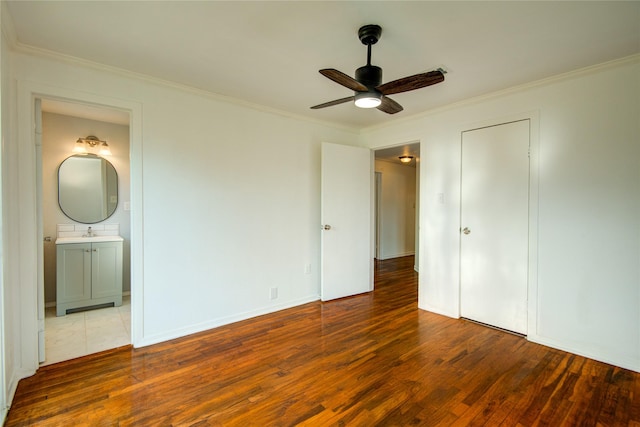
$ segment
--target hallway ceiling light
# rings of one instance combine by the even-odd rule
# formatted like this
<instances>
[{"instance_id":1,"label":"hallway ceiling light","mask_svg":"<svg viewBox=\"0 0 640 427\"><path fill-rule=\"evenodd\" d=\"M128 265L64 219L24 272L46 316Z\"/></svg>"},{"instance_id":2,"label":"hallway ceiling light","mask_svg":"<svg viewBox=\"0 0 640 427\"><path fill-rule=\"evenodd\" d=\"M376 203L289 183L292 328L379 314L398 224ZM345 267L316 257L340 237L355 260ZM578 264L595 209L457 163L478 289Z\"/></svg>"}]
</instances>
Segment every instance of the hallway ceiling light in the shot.
<instances>
[{"instance_id":1,"label":"hallway ceiling light","mask_svg":"<svg viewBox=\"0 0 640 427\"><path fill-rule=\"evenodd\" d=\"M110 148L106 141L100 140L97 136L90 135L85 138L79 138L76 142L73 151L77 153L89 153L98 154L103 156L107 156L111 155Z\"/></svg>"},{"instance_id":2,"label":"hallway ceiling light","mask_svg":"<svg viewBox=\"0 0 640 427\"><path fill-rule=\"evenodd\" d=\"M413 158L413 156L405 155L401 156L399 156L399 160L403 163L407 164L411 162Z\"/></svg>"}]
</instances>

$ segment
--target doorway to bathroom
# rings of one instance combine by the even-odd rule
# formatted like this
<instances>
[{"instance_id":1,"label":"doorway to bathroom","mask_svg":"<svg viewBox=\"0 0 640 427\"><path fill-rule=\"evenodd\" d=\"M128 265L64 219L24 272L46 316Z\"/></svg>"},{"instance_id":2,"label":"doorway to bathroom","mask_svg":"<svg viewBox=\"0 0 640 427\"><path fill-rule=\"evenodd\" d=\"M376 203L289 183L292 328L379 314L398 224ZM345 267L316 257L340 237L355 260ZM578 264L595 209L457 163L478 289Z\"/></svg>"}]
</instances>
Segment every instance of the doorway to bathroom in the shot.
<instances>
[{"instance_id":1,"label":"doorway to bathroom","mask_svg":"<svg viewBox=\"0 0 640 427\"><path fill-rule=\"evenodd\" d=\"M130 344L131 340L131 257L130 253L131 231L130 198L130 117L128 112L51 98L35 99L36 117L36 147L39 226L43 240L39 258L38 286L39 294L39 361L42 366ZM122 303L98 304L87 303L71 310L56 310L58 296L57 287L57 240L62 237L88 235L122 237ZM81 144L92 157L104 159L103 164L110 164L116 172L117 192L104 197L105 216L88 220L78 219L62 208L59 196L59 169L62 162L74 155ZM102 142L106 142L110 153L100 152ZM89 197L83 196L82 203L92 203ZM100 142L91 146L91 137L95 137Z\"/></svg>"}]
</instances>

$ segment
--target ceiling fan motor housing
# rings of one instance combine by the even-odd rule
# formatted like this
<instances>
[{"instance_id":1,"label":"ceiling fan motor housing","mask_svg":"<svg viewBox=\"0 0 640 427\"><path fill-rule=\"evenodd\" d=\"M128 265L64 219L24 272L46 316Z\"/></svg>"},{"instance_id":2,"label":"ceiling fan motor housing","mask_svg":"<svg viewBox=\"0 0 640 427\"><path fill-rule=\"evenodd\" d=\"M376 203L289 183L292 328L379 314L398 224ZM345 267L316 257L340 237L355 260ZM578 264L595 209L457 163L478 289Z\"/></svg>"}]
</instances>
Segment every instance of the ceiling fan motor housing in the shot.
<instances>
[{"instance_id":1,"label":"ceiling fan motor housing","mask_svg":"<svg viewBox=\"0 0 640 427\"><path fill-rule=\"evenodd\" d=\"M372 65L368 65L358 68L356 71L355 77L357 81L368 87L370 90L378 86L382 83L382 70L380 67Z\"/></svg>"}]
</instances>

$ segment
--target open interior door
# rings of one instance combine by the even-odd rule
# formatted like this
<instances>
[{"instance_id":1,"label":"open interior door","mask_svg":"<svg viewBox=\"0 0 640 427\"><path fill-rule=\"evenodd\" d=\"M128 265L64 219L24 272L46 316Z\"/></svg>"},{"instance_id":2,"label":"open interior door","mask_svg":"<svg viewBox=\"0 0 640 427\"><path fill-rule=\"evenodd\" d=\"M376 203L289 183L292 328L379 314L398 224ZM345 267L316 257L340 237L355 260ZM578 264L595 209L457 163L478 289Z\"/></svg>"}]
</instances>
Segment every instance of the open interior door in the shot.
<instances>
[{"instance_id":1,"label":"open interior door","mask_svg":"<svg viewBox=\"0 0 640 427\"><path fill-rule=\"evenodd\" d=\"M327 143L322 143L321 192L321 299L325 301L371 291L373 290L373 259L371 239L372 233L372 155L370 149Z\"/></svg>"}]
</instances>

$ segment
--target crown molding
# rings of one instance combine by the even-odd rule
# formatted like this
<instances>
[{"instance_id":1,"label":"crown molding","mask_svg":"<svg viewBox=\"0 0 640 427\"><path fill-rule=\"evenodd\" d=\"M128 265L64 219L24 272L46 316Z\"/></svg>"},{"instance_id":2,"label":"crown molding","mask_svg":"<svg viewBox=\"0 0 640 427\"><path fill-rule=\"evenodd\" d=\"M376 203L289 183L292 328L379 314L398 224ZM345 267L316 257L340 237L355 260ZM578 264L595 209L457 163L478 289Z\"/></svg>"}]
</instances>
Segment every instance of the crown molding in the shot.
<instances>
[{"instance_id":1,"label":"crown molding","mask_svg":"<svg viewBox=\"0 0 640 427\"><path fill-rule=\"evenodd\" d=\"M122 77L141 81L163 87L174 89L217 101L227 103L286 118L331 128L356 135L360 134L360 129L299 115L274 108L219 94L195 87L120 68L49 50L25 44L15 40L10 45L11 49L16 53L42 58L66 64L108 73Z\"/></svg>"},{"instance_id":2,"label":"crown molding","mask_svg":"<svg viewBox=\"0 0 640 427\"><path fill-rule=\"evenodd\" d=\"M553 76L519 85L456 102L432 109L396 120L392 122L372 126L361 129L360 133L362 135L410 122L455 109L461 108L522 92L535 88L545 86L563 81L597 73L609 69L615 68L629 64L640 63L640 54L635 54L629 56L586 67Z\"/></svg>"}]
</instances>

